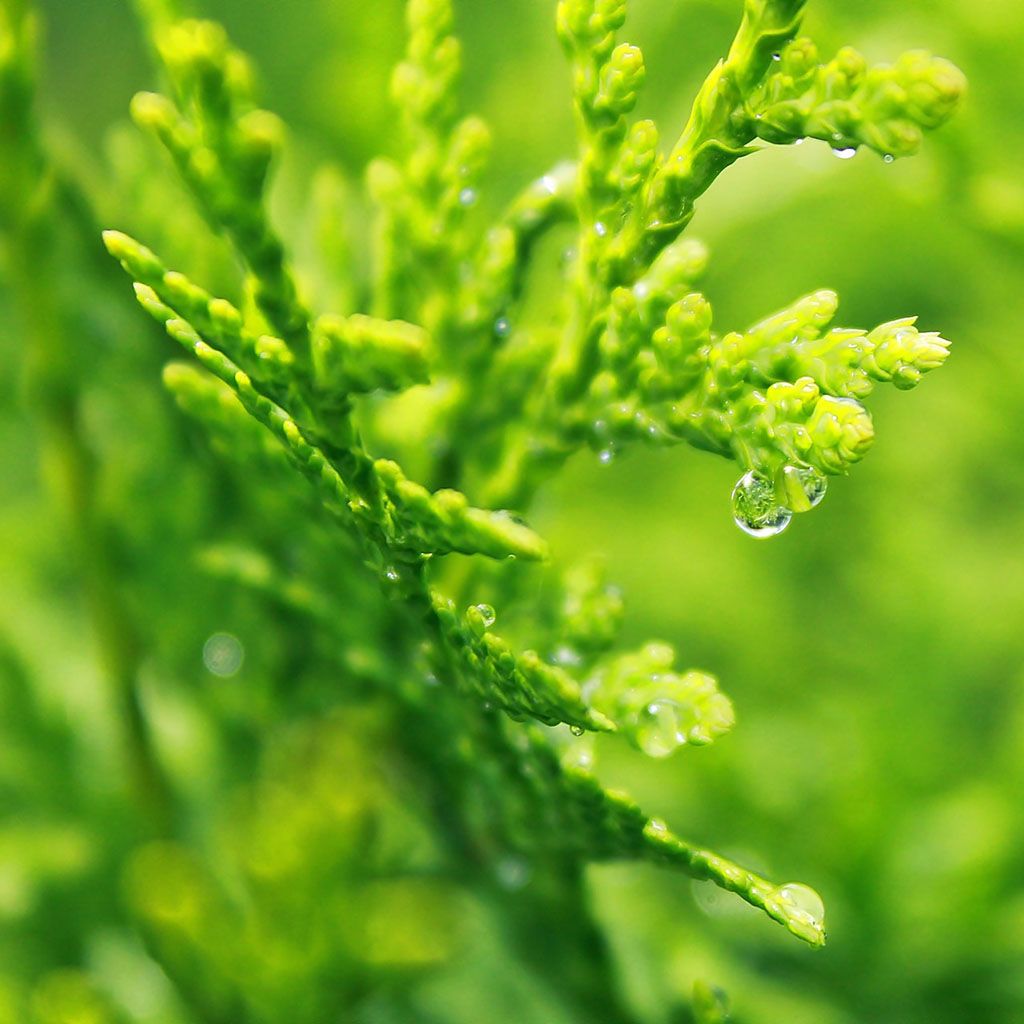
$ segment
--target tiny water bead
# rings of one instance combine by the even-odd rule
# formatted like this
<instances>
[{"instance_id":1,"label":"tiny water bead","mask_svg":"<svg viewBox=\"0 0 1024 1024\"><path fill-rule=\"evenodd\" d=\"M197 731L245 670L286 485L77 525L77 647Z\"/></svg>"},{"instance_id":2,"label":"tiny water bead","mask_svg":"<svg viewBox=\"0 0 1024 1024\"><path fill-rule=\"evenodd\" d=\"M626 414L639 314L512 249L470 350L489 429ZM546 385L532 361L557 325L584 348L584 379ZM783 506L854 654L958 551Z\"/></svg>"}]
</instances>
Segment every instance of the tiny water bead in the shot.
<instances>
[{"instance_id":1,"label":"tiny water bead","mask_svg":"<svg viewBox=\"0 0 1024 1024\"><path fill-rule=\"evenodd\" d=\"M467 618L471 629L478 635L482 636L485 631L489 629L495 624L496 616L494 608L487 604L477 604L468 609Z\"/></svg>"},{"instance_id":2,"label":"tiny water bead","mask_svg":"<svg viewBox=\"0 0 1024 1024\"><path fill-rule=\"evenodd\" d=\"M477 199L477 194L476 190L470 187L466 187L461 190L459 194L459 202L462 206L467 207L473 205Z\"/></svg>"},{"instance_id":3,"label":"tiny water bead","mask_svg":"<svg viewBox=\"0 0 1024 1024\"><path fill-rule=\"evenodd\" d=\"M551 654L549 659L552 664L564 667L575 667L580 665L582 660L581 656L578 651L566 644L561 644Z\"/></svg>"},{"instance_id":4,"label":"tiny water bead","mask_svg":"<svg viewBox=\"0 0 1024 1024\"><path fill-rule=\"evenodd\" d=\"M732 504L734 519L738 527L749 535L758 538L766 538L778 535L786 529L792 518L791 510L778 502L772 482L753 471L748 471L737 483L732 493Z\"/></svg>"},{"instance_id":5,"label":"tiny water bead","mask_svg":"<svg viewBox=\"0 0 1024 1024\"><path fill-rule=\"evenodd\" d=\"M529 861L521 857L510 855L500 859L495 866L495 872L499 886L509 891L519 891L529 883L533 872Z\"/></svg>"},{"instance_id":6,"label":"tiny water bead","mask_svg":"<svg viewBox=\"0 0 1024 1024\"><path fill-rule=\"evenodd\" d=\"M241 668L244 658L244 647L238 638L231 634L223 632L218 632L211 635L204 644L202 654L204 666L212 674L222 678L228 678L235 675Z\"/></svg>"},{"instance_id":7,"label":"tiny water bead","mask_svg":"<svg viewBox=\"0 0 1024 1024\"><path fill-rule=\"evenodd\" d=\"M511 323L506 317L499 317L494 323L493 330L496 337L504 339L510 335L511 331Z\"/></svg>"}]
</instances>

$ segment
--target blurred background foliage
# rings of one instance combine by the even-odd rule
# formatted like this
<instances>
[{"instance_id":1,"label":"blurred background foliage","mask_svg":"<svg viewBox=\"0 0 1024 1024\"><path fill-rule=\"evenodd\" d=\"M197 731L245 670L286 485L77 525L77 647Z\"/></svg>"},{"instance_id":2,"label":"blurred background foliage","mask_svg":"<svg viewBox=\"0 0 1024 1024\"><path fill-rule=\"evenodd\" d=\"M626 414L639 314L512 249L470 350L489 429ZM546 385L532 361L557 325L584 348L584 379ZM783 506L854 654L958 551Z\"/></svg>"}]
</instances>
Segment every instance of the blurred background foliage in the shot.
<instances>
[{"instance_id":1,"label":"blurred background foliage","mask_svg":"<svg viewBox=\"0 0 1024 1024\"><path fill-rule=\"evenodd\" d=\"M705 287L721 324L742 326L812 288L836 287L846 323L868 325L911 313L955 342L949 366L909 397L879 392L873 408L880 441L853 481L836 481L823 508L774 541L755 544L731 523L732 466L687 450L633 453L605 466L583 455L544 493L533 519L562 565L599 551L628 597L627 639L666 638L688 663L716 672L739 710L737 730L718 745L657 763L608 745L601 772L675 827L768 874L809 880L828 904L830 944L820 953L803 948L729 895L636 865L592 869L592 892L640 1020L687 1021L682 1003L698 977L729 990L738 1020L752 1024L1016 1024L1024 1021L1024 438L1024 368L1018 339L1024 267L1024 8L1011 0L813 1L806 27L826 52L848 42L878 60L919 45L955 60L972 83L964 111L914 159L888 166L868 152L842 162L817 145L771 151L731 168L703 202L692 230L713 252ZM364 579L330 577L310 543L291 550L275 524L296 516L294 496L249 488L176 413L158 382L168 343L143 324L94 233L63 224L46 272L74 326L82 434L95 457L95 502L108 537L114 586L136 626L137 669L160 756L193 809L181 844L158 843L159 794L135 795L121 742L118 700L96 663L96 596L83 591L62 505L48 488L62 443L45 425L8 288L0 295L0 816L0 1022L46 1024L381 1021L556 1022L573 1017L511 957L487 908L438 872L433 838L402 799L374 705L337 707L337 679L387 655L358 644L360 616L379 599ZM318 309L344 303L337 281L313 267L360 258L366 231L358 184L368 158L394 147L386 78L402 47L400 0L204 0L202 14L221 20L261 71L265 104L285 117L291 133L274 200ZM233 294L232 262L201 226L157 151L126 123L127 99L154 78L125 0L45 0L41 107L49 146L80 173L103 222L141 236L215 291ZM495 129L495 162L480 206L491 212L568 152L572 126L567 77L546 0L463 0L455 5L467 63L463 96ZM703 75L728 45L740 11L738 0L634 0L629 39L644 48L650 78L639 113L678 126ZM216 574L219 545L236 543L311 561L297 568L346 599L348 650L278 600ZM260 897L241 923L227 909L243 882ZM529 863L510 862L502 882L512 891L529 884ZM146 952L146 921L161 927L163 971ZM535 280L536 309L560 284ZM347 223L348 242L317 225ZM249 583L270 571L256 560Z\"/></svg>"}]
</instances>

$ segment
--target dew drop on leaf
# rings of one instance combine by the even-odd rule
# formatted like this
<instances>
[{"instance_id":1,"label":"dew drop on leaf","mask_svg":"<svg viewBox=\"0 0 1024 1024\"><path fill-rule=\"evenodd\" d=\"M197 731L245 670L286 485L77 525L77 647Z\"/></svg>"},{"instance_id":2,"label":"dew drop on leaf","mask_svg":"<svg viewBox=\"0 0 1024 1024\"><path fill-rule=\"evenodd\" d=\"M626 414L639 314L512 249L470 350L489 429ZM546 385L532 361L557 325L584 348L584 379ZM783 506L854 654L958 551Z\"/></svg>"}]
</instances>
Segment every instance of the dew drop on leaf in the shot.
<instances>
[{"instance_id":1,"label":"dew drop on leaf","mask_svg":"<svg viewBox=\"0 0 1024 1024\"><path fill-rule=\"evenodd\" d=\"M656 701L649 704L644 710L637 724L635 732L636 743L644 753L651 757L662 758L669 756L681 745L686 742L685 734L680 729L678 707L673 701Z\"/></svg>"},{"instance_id":2,"label":"dew drop on leaf","mask_svg":"<svg viewBox=\"0 0 1024 1024\"><path fill-rule=\"evenodd\" d=\"M779 889L779 897L794 909L799 911L806 915L815 926L819 927L823 925L825 913L824 904L819 894L812 888L801 883L787 883Z\"/></svg>"},{"instance_id":3,"label":"dew drop on leaf","mask_svg":"<svg viewBox=\"0 0 1024 1024\"><path fill-rule=\"evenodd\" d=\"M462 206L467 207L473 205L476 201L477 197L477 193L475 189L468 187L461 189L459 196L459 202Z\"/></svg>"},{"instance_id":4,"label":"dew drop on leaf","mask_svg":"<svg viewBox=\"0 0 1024 1024\"><path fill-rule=\"evenodd\" d=\"M488 629L494 625L496 620L496 613L492 606L485 604L479 604L474 607L479 614L484 627Z\"/></svg>"},{"instance_id":5,"label":"dew drop on leaf","mask_svg":"<svg viewBox=\"0 0 1024 1024\"><path fill-rule=\"evenodd\" d=\"M495 321L493 327L494 333L498 338L507 338L511 332L511 326L510 322L507 318L501 317Z\"/></svg>"},{"instance_id":6,"label":"dew drop on leaf","mask_svg":"<svg viewBox=\"0 0 1024 1024\"><path fill-rule=\"evenodd\" d=\"M750 470L737 483L732 493L732 503L734 519L738 527L749 535L758 538L766 538L774 536L786 529L792 519L792 512L777 502L774 488L771 481Z\"/></svg>"},{"instance_id":7,"label":"dew drop on leaf","mask_svg":"<svg viewBox=\"0 0 1024 1024\"><path fill-rule=\"evenodd\" d=\"M854 157L856 154L856 149L851 147L845 148L834 148L833 153L837 158L845 160Z\"/></svg>"},{"instance_id":8,"label":"dew drop on leaf","mask_svg":"<svg viewBox=\"0 0 1024 1024\"><path fill-rule=\"evenodd\" d=\"M798 467L796 472L812 508L817 506L823 499L826 493L828 485L827 477L812 467Z\"/></svg>"},{"instance_id":9,"label":"dew drop on leaf","mask_svg":"<svg viewBox=\"0 0 1024 1024\"><path fill-rule=\"evenodd\" d=\"M828 485L827 478L814 467L789 465L783 468L781 483L786 505L794 512L804 512L816 507L824 498Z\"/></svg>"}]
</instances>

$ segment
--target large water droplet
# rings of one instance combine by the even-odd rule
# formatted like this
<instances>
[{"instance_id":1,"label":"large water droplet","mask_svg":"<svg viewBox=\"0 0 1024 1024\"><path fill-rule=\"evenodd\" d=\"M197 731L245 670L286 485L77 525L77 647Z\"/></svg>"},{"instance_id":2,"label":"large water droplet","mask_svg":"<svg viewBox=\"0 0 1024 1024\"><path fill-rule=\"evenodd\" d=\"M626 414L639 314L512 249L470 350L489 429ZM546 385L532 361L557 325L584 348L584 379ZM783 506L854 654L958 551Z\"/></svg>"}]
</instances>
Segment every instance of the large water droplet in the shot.
<instances>
[{"instance_id":1,"label":"large water droplet","mask_svg":"<svg viewBox=\"0 0 1024 1024\"><path fill-rule=\"evenodd\" d=\"M774 487L770 481L751 470L738 481L732 493L732 504L735 523L748 535L758 538L772 537L785 530L792 518L792 511L777 502Z\"/></svg>"},{"instance_id":2,"label":"large water droplet","mask_svg":"<svg viewBox=\"0 0 1024 1024\"><path fill-rule=\"evenodd\" d=\"M823 499L827 490L828 482L826 477L812 466L784 466L782 473L781 490L788 508L795 512L804 512L816 507Z\"/></svg>"},{"instance_id":3,"label":"large water droplet","mask_svg":"<svg viewBox=\"0 0 1024 1024\"><path fill-rule=\"evenodd\" d=\"M812 508L817 506L823 499L827 491L828 481L824 474L812 467L798 467L796 473L806 496Z\"/></svg>"},{"instance_id":4,"label":"large water droplet","mask_svg":"<svg viewBox=\"0 0 1024 1024\"><path fill-rule=\"evenodd\" d=\"M787 883L779 889L779 897L795 910L805 915L813 926L819 928L823 926L825 913L824 904L819 894L812 888L801 883Z\"/></svg>"},{"instance_id":5,"label":"large water droplet","mask_svg":"<svg viewBox=\"0 0 1024 1024\"><path fill-rule=\"evenodd\" d=\"M649 756L657 758L667 757L686 741L686 736L681 727L679 711L679 707L674 701L660 700L651 703L645 708L637 724L635 733L637 745Z\"/></svg>"},{"instance_id":6,"label":"large water droplet","mask_svg":"<svg viewBox=\"0 0 1024 1024\"><path fill-rule=\"evenodd\" d=\"M856 154L856 149L851 147L847 147L845 148L834 148L833 153L837 158L845 160L854 157Z\"/></svg>"}]
</instances>

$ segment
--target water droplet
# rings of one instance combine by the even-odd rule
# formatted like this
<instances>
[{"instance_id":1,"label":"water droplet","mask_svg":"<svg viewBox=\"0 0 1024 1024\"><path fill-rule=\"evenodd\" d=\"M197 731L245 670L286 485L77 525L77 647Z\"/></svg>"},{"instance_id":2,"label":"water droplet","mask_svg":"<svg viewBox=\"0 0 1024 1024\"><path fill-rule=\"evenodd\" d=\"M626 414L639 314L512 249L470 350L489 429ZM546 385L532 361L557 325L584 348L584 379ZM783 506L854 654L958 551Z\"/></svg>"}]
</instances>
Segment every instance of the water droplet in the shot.
<instances>
[{"instance_id":1,"label":"water droplet","mask_svg":"<svg viewBox=\"0 0 1024 1024\"><path fill-rule=\"evenodd\" d=\"M511 325L509 320L504 317L500 317L495 321L493 326L494 334L500 338L507 338L511 332Z\"/></svg>"},{"instance_id":2,"label":"water droplet","mask_svg":"<svg viewBox=\"0 0 1024 1024\"><path fill-rule=\"evenodd\" d=\"M570 731L574 737L578 737L582 736L586 730L582 726L574 725L570 727Z\"/></svg>"},{"instance_id":3,"label":"water droplet","mask_svg":"<svg viewBox=\"0 0 1024 1024\"><path fill-rule=\"evenodd\" d=\"M787 528L793 513L776 500L774 487L770 481L751 470L738 481L732 493L733 514L737 526L751 537L764 538L775 536Z\"/></svg>"},{"instance_id":4,"label":"water droplet","mask_svg":"<svg viewBox=\"0 0 1024 1024\"><path fill-rule=\"evenodd\" d=\"M553 664L570 667L578 666L582 660L580 654L574 649L567 645L561 645L552 652L550 659Z\"/></svg>"},{"instance_id":5,"label":"water droplet","mask_svg":"<svg viewBox=\"0 0 1024 1024\"><path fill-rule=\"evenodd\" d=\"M885 154L883 157L883 161L887 164L892 164L895 160L895 156L892 154Z\"/></svg>"},{"instance_id":6,"label":"water droplet","mask_svg":"<svg viewBox=\"0 0 1024 1024\"><path fill-rule=\"evenodd\" d=\"M812 888L801 883L788 883L779 888L779 897L792 908L807 916L812 924L819 928L823 926L825 913L824 904L819 894Z\"/></svg>"},{"instance_id":7,"label":"water droplet","mask_svg":"<svg viewBox=\"0 0 1024 1024\"><path fill-rule=\"evenodd\" d=\"M532 875L532 869L528 861L521 857L509 855L498 861L495 867L495 871L499 885L509 891L519 891L527 885Z\"/></svg>"},{"instance_id":8,"label":"water droplet","mask_svg":"<svg viewBox=\"0 0 1024 1024\"><path fill-rule=\"evenodd\" d=\"M614 460L615 454L614 449L609 446L599 452L598 457L599 461L603 464L606 465L610 463Z\"/></svg>"},{"instance_id":9,"label":"water droplet","mask_svg":"<svg viewBox=\"0 0 1024 1024\"><path fill-rule=\"evenodd\" d=\"M828 485L827 477L812 467L797 467L797 475L803 487L806 496L812 508L820 504L826 493Z\"/></svg>"},{"instance_id":10,"label":"water droplet","mask_svg":"<svg viewBox=\"0 0 1024 1024\"><path fill-rule=\"evenodd\" d=\"M494 625L496 621L496 614L494 608L487 604L478 604L473 607L479 615L483 623L484 627L488 629Z\"/></svg>"},{"instance_id":11,"label":"water droplet","mask_svg":"<svg viewBox=\"0 0 1024 1024\"><path fill-rule=\"evenodd\" d=\"M658 836L664 836L668 835L668 828L666 823L663 819L657 818L651 818L648 822L645 831Z\"/></svg>"},{"instance_id":12,"label":"water droplet","mask_svg":"<svg viewBox=\"0 0 1024 1024\"><path fill-rule=\"evenodd\" d=\"M202 654L204 665L209 672L219 677L226 678L233 676L240 670L244 659L244 649L239 639L232 634L218 632L211 635L204 644Z\"/></svg>"},{"instance_id":13,"label":"water droplet","mask_svg":"<svg viewBox=\"0 0 1024 1024\"><path fill-rule=\"evenodd\" d=\"M801 146L806 142L806 138L799 138L794 141L793 146Z\"/></svg>"},{"instance_id":14,"label":"water droplet","mask_svg":"<svg viewBox=\"0 0 1024 1024\"><path fill-rule=\"evenodd\" d=\"M669 756L680 746L686 743L686 735L680 720L680 707L675 701L659 700L650 703L643 711L636 726L635 735L637 744L643 752L652 757L661 758Z\"/></svg>"},{"instance_id":15,"label":"water droplet","mask_svg":"<svg viewBox=\"0 0 1024 1024\"><path fill-rule=\"evenodd\" d=\"M851 147L847 147L845 148L834 148L833 153L837 158L845 160L854 157L856 154L856 149Z\"/></svg>"},{"instance_id":16,"label":"water droplet","mask_svg":"<svg viewBox=\"0 0 1024 1024\"><path fill-rule=\"evenodd\" d=\"M782 473L781 490L785 497L785 505L794 512L805 512L817 506L824 498L828 485L827 478L815 468L808 466L789 466L784 467Z\"/></svg>"},{"instance_id":17,"label":"water droplet","mask_svg":"<svg viewBox=\"0 0 1024 1024\"><path fill-rule=\"evenodd\" d=\"M466 187L461 190L459 194L459 202L462 206L467 207L473 205L477 199L477 194L476 190L470 187Z\"/></svg>"},{"instance_id":18,"label":"water droplet","mask_svg":"<svg viewBox=\"0 0 1024 1024\"><path fill-rule=\"evenodd\" d=\"M771 59L776 62L781 61L781 53L776 52L771 55Z\"/></svg>"},{"instance_id":19,"label":"water droplet","mask_svg":"<svg viewBox=\"0 0 1024 1024\"><path fill-rule=\"evenodd\" d=\"M540 180L541 187L543 191L552 196L556 195L557 191L557 180L551 175L544 175Z\"/></svg>"},{"instance_id":20,"label":"water droplet","mask_svg":"<svg viewBox=\"0 0 1024 1024\"><path fill-rule=\"evenodd\" d=\"M602 222L599 221L594 224L594 231L598 236L602 238L606 236L608 232L607 226Z\"/></svg>"},{"instance_id":21,"label":"water droplet","mask_svg":"<svg viewBox=\"0 0 1024 1024\"><path fill-rule=\"evenodd\" d=\"M384 575L387 580L392 583L397 582L402 578L398 570L394 566L390 566L385 569Z\"/></svg>"}]
</instances>

